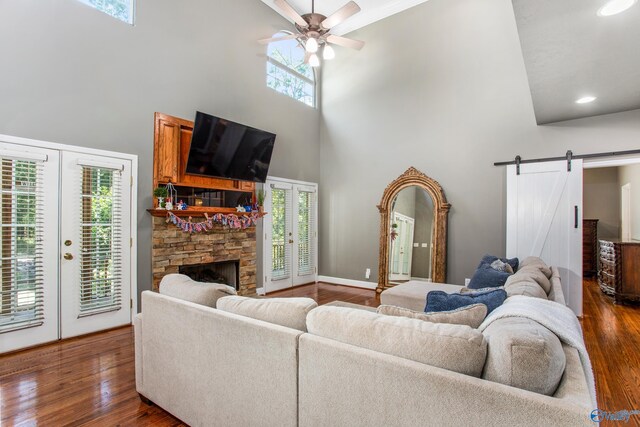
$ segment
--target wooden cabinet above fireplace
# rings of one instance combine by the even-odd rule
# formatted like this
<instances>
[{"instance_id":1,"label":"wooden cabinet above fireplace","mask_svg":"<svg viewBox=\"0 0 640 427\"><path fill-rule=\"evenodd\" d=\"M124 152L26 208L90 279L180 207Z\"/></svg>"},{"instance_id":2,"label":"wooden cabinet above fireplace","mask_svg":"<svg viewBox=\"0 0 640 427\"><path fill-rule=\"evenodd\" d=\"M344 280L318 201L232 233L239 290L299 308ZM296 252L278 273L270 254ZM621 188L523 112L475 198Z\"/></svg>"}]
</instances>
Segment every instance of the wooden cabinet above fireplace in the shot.
<instances>
[{"instance_id":1,"label":"wooden cabinet above fireplace","mask_svg":"<svg viewBox=\"0 0 640 427\"><path fill-rule=\"evenodd\" d=\"M155 117L154 148L154 173L153 180L154 187L171 182L176 186L201 188L219 190L227 190L254 193L256 183L245 181L185 174L193 127L193 122L183 119L156 112Z\"/></svg>"},{"instance_id":2,"label":"wooden cabinet above fireplace","mask_svg":"<svg viewBox=\"0 0 640 427\"><path fill-rule=\"evenodd\" d=\"M194 202L184 201L196 210L201 211L205 210L210 213L219 212L234 212L236 204L231 205L224 200L238 200L238 194L245 194L244 198L251 199L255 190L255 183L246 181L187 174L186 169L194 122L157 112L155 114L153 188L171 183L179 189L179 199L182 194L197 194L207 190L214 190L222 195L218 197L223 201L220 206L204 206L199 208ZM157 200L154 200L154 207L157 208ZM202 201L202 197L193 197Z\"/></svg>"}]
</instances>

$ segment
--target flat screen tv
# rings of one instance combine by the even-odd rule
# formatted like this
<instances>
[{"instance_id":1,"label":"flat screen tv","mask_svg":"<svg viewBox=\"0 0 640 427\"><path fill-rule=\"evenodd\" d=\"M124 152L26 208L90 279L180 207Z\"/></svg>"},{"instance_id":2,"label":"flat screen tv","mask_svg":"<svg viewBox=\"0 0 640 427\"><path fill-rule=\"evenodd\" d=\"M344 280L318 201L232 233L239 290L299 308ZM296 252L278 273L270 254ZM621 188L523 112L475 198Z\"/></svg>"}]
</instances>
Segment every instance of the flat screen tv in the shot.
<instances>
[{"instance_id":1,"label":"flat screen tv","mask_svg":"<svg viewBox=\"0 0 640 427\"><path fill-rule=\"evenodd\" d=\"M186 173L190 174L260 182L266 181L276 135L268 132L200 112L197 111L192 135L191 144L186 167Z\"/></svg>"}]
</instances>

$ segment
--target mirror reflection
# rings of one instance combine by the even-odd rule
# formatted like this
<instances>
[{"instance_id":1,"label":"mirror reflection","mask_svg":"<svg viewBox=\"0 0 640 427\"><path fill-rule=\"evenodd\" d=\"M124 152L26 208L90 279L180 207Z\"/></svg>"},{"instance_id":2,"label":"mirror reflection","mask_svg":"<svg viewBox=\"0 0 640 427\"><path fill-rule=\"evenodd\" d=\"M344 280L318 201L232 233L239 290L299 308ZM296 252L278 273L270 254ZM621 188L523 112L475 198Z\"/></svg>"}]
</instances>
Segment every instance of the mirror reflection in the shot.
<instances>
[{"instance_id":1,"label":"mirror reflection","mask_svg":"<svg viewBox=\"0 0 640 427\"><path fill-rule=\"evenodd\" d=\"M419 186L410 186L401 190L396 196L391 206L389 241L389 282L396 283L405 283L409 281L432 281L432 261L434 221L434 204L428 192Z\"/></svg>"}]
</instances>

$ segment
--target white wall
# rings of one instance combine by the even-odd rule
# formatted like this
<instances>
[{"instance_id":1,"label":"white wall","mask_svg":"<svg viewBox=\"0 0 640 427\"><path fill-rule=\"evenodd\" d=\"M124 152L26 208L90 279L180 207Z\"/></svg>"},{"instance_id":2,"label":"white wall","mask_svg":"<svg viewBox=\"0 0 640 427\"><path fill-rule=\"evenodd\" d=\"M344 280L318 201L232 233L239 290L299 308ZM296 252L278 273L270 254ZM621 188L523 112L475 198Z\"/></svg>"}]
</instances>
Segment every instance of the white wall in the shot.
<instances>
[{"instance_id":1,"label":"white wall","mask_svg":"<svg viewBox=\"0 0 640 427\"><path fill-rule=\"evenodd\" d=\"M620 190L618 180L618 167L607 167L603 168L585 169L583 178L583 217L586 219L598 219L598 237L609 237L620 238L620 221L621 217L620 200Z\"/></svg>"},{"instance_id":2,"label":"white wall","mask_svg":"<svg viewBox=\"0 0 640 427\"><path fill-rule=\"evenodd\" d=\"M274 132L278 135L269 174L316 182L319 177L319 111L265 87L265 49L257 41L291 25L258 0L208 1L137 0L136 26L127 25L75 0L1 0L0 5L0 133L81 146L131 153L139 155L138 290L150 289L151 280L150 246L151 218L145 210L151 206L153 131L153 113L157 111L189 119L199 110Z\"/></svg>"},{"instance_id":3,"label":"white wall","mask_svg":"<svg viewBox=\"0 0 640 427\"><path fill-rule=\"evenodd\" d=\"M505 168L493 166L493 162L512 159L519 154L525 158L561 156L570 148L575 154L636 148L640 137L640 110L544 126L536 126L511 0L431 0L416 7L349 34L368 43L359 53L340 49L335 60L325 66L323 78L321 135L320 275L363 280L367 266L375 272L378 259L379 214L376 208L386 185L412 165L440 182L451 205L448 259L448 282L461 284L471 275L483 253L505 254Z\"/></svg>"},{"instance_id":4,"label":"white wall","mask_svg":"<svg viewBox=\"0 0 640 427\"><path fill-rule=\"evenodd\" d=\"M632 165L627 165L619 167L619 183L618 194L620 194L621 187L629 182L631 185L631 237L635 240L640 240L640 164L634 164Z\"/></svg>"}]
</instances>

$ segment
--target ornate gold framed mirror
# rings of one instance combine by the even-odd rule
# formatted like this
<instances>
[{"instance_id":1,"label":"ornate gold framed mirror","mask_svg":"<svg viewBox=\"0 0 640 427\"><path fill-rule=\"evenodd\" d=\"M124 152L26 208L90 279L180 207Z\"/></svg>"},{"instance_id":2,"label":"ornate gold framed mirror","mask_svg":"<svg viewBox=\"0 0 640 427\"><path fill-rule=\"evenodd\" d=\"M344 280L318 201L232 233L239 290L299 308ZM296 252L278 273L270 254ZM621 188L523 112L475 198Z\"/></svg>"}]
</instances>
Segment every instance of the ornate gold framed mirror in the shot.
<instances>
[{"instance_id":1,"label":"ornate gold framed mirror","mask_svg":"<svg viewBox=\"0 0 640 427\"><path fill-rule=\"evenodd\" d=\"M394 285L412 280L431 281L444 284L446 280L448 213L451 206L447 201L443 190L439 183L413 167L410 168L386 187L378 208L381 216L378 285L375 292L379 293Z\"/></svg>"}]
</instances>

